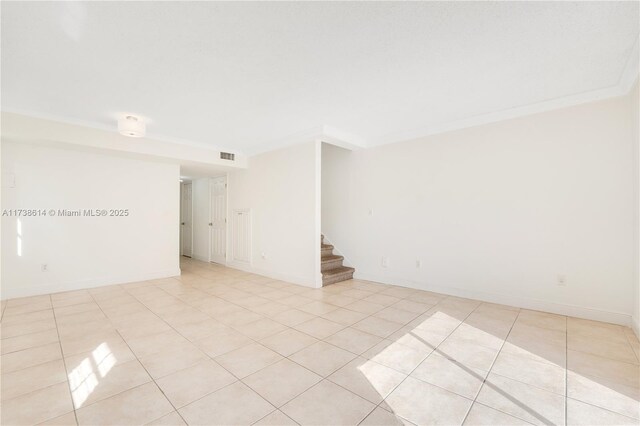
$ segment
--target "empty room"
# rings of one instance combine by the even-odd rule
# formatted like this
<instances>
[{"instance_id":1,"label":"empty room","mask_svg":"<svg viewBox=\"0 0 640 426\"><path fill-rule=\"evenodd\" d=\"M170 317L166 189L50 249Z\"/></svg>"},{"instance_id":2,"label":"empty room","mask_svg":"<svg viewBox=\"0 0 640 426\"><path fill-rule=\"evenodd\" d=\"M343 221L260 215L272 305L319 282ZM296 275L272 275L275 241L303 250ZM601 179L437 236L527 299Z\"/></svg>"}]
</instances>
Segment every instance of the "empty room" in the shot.
<instances>
[{"instance_id":1,"label":"empty room","mask_svg":"<svg viewBox=\"0 0 640 426\"><path fill-rule=\"evenodd\" d=\"M573 2L533 1L473 2L263 1L1 1L1 114L0 425L15 425L408 426L435 425L640 425L640 1Z\"/></svg>"}]
</instances>

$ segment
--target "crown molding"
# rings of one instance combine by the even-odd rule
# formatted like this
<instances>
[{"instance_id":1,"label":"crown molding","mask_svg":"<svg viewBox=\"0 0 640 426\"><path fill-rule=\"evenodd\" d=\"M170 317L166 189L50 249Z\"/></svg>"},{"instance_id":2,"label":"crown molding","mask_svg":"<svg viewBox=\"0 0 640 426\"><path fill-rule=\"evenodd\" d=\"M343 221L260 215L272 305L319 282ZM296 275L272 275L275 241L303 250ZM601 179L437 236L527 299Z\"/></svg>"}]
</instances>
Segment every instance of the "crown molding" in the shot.
<instances>
[{"instance_id":1,"label":"crown molding","mask_svg":"<svg viewBox=\"0 0 640 426\"><path fill-rule=\"evenodd\" d=\"M406 141L448 132L497 122L545 112L611 98L620 97L629 94L634 85L638 81L640 58L640 35L636 40L618 81L616 85L606 88L579 93L548 100L532 104L524 105L453 121L417 128L410 130L391 134L370 142L369 147L377 146Z\"/></svg>"},{"instance_id":2,"label":"crown molding","mask_svg":"<svg viewBox=\"0 0 640 426\"><path fill-rule=\"evenodd\" d=\"M328 143L351 150L366 148L367 144L365 140L357 135L343 131L334 127L326 125L322 125L284 137L279 139L273 140L262 147L249 151L248 155L253 156L302 143L315 141Z\"/></svg>"},{"instance_id":3,"label":"crown molding","mask_svg":"<svg viewBox=\"0 0 640 426\"><path fill-rule=\"evenodd\" d=\"M323 128L323 134L321 138L321 141L349 149L354 150L368 147L367 141L363 138L357 135L337 129L337 128L325 125Z\"/></svg>"},{"instance_id":4,"label":"crown molding","mask_svg":"<svg viewBox=\"0 0 640 426\"><path fill-rule=\"evenodd\" d=\"M217 151L231 152L240 155L252 156L298 144L311 141L319 141L354 150L401 142L492 123L607 99L627 95L631 90L638 79L640 64L640 34L636 40L616 85L601 89L578 93L531 104L514 107L452 121L430 125L385 135L375 139L367 140L359 136L326 124L263 143L258 143L253 149L245 150L230 149L221 146L149 133L147 137L155 140ZM78 120L44 113L7 108L3 108L2 111L101 130L115 132L115 127L101 123Z\"/></svg>"},{"instance_id":5,"label":"crown molding","mask_svg":"<svg viewBox=\"0 0 640 426\"><path fill-rule=\"evenodd\" d=\"M618 85L623 94L627 94L630 92L638 78L640 71L640 35L639 35L634 45L630 56L627 61L619 80Z\"/></svg>"},{"instance_id":6,"label":"crown molding","mask_svg":"<svg viewBox=\"0 0 640 426\"><path fill-rule=\"evenodd\" d=\"M247 156L238 154L234 162L221 159L216 150L153 139L148 136L143 138L129 138L111 130L107 130L30 116L6 111L2 111L1 117L2 125L2 143L28 143L64 149L70 149L101 153L105 153L132 158L177 163L186 166L204 168L215 171L242 169L247 168Z\"/></svg>"},{"instance_id":7,"label":"crown molding","mask_svg":"<svg viewBox=\"0 0 640 426\"><path fill-rule=\"evenodd\" d=\"M495 112L479 115L450 122L442 123L398 133L387 136L374 141L368 146L371 147L407 141L444 133L498 122L564 108L626 95L629 91L620 84L613 87L577 94L538 103L506 109Z\"/></svg>"},{"instance_id":8,"label":"crown molding","mask_svg":"<svg viewBox=\"0 0 640 426\"><path fill-rule=\"evenodd\" d=\"M113 116L114 124L113 126L102 123L76 119L61 116L53 114L45 113L34 111L3 107L1 112L15 114L71 125L83 127L92 129L117 133L117 117ZM170 137L147 131L145 138L158 141L182 145L215 151L221 151L228 152L240 155L244 155L243 151L235 149L227 148L217 145L178 138ZM152 123L152 121L143 117L146 123ZM128 114L137 116L139 114Z\"/></svg>"},{"instance_id":9,"label":"crown molding","mask_svg":"<svg viewBox=\"0 0 640 426\"><path fill-rule=\"evenodd\" d=\"M262 148L250 151L248 155L254 155L313 140L324 142L348 149L354 150L402 142L444 133L531 115L627 95L638 80L640 69L640 35L634 45L617 84L611 87L584 92L540 102L506 109L490 113L482 114L462 119L394 133L376 140L368 140L328 125L324 125L272 141Z\"/></svg>"}]
</instances>

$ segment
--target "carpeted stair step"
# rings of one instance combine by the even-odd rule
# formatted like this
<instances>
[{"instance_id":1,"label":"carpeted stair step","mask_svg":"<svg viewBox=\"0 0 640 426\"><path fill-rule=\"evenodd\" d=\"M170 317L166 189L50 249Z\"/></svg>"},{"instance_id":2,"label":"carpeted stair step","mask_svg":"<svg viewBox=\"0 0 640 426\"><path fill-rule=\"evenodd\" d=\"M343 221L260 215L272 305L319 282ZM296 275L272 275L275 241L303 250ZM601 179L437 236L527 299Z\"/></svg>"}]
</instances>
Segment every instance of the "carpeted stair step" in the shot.
<instances>
[{"instance_id":1,"label":"carpeted stair step","mask_svg":"<svg viewBox=\"0 0 640 426\"><path fill-rule=\"evenodd\" d=\"M331 254L332 255L328 255L322 256L321 261L321 270L322 272L342 267L343 265L343 261L344 257L339 255L335 255Z\"/></svg>"},{"instance_id":2,"label":"carpeted stair step","mask_svg":"<svg viewBox=\"0 0 640 426\"><path fill-rule=\"evenodd\" d=\"M323 285L326 285L344 281L349 280L353 278L354 268L342 266L342 267L337 268L322 272L323 280Z\"/></svg>"},{"instance_id":3,"label":"carpeted stair step","mask_svg":"<svg viewBox=\"0 0 640 426\"><path fill-rule=\"evenodd\" d=\"M322 244L321 247L321 257L324 257L328 255L332 255L334 246L332 245L326 244Z\"/></svg>"},{"instance_id":4,"label":"carpeted stair step","mask_svg":"<svg viewBox=\"0 0 640 426\"><path fill-rule=\"evenodd\" d=\"M321 233L321 271L323 278L323 286L352 279L355 269L350 267L346 267L343 265L344 257L340 255L334 255L333 252L334 246L329 244L324 244L324 235Z\"/></svg>"}]
</instances>

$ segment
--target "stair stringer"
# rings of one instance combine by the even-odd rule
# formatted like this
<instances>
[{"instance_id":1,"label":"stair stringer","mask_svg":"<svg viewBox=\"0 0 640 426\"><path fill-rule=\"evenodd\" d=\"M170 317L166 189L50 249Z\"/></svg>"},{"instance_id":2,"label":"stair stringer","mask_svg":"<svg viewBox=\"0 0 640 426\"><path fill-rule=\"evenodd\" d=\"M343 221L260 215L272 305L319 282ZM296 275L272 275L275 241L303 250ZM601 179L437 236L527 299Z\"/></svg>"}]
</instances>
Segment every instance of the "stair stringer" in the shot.
<instances>
[{"instance_id":1,"label":"stair stringer","mask_svg":"<svg viewBox=\"0 0 640 426\"><path fill-rule=\"evenodd\" d=\"M353 264L344 253L339 250L332 242L330 238L328 238L326 234L322 233L323 237L324 235L324 240L325 244L329 244L333 246L333 253L338 255L343 256L343 265L349 267L356 268Z\"/></svg>"}]
</instances>

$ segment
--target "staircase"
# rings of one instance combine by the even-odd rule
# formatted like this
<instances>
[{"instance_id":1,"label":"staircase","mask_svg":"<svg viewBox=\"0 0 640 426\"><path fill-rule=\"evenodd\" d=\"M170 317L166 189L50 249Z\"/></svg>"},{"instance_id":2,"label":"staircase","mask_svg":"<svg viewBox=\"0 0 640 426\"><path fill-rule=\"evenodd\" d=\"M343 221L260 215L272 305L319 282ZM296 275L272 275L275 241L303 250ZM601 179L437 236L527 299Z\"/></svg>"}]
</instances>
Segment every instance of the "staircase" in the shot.
<instances>
[{"instance_id":1,"label":"staircase","mask_svg":"<svg viewBox=\"0 0 640 426\"><path fill-rule=\"evenodd\" d=\"M323 281L323 286L352 279L355 269L350 267L343 266L344 256L333 255L333 246L324 243L324 236L321 234L321 269Z\"/></svg>"}]
</instances>

